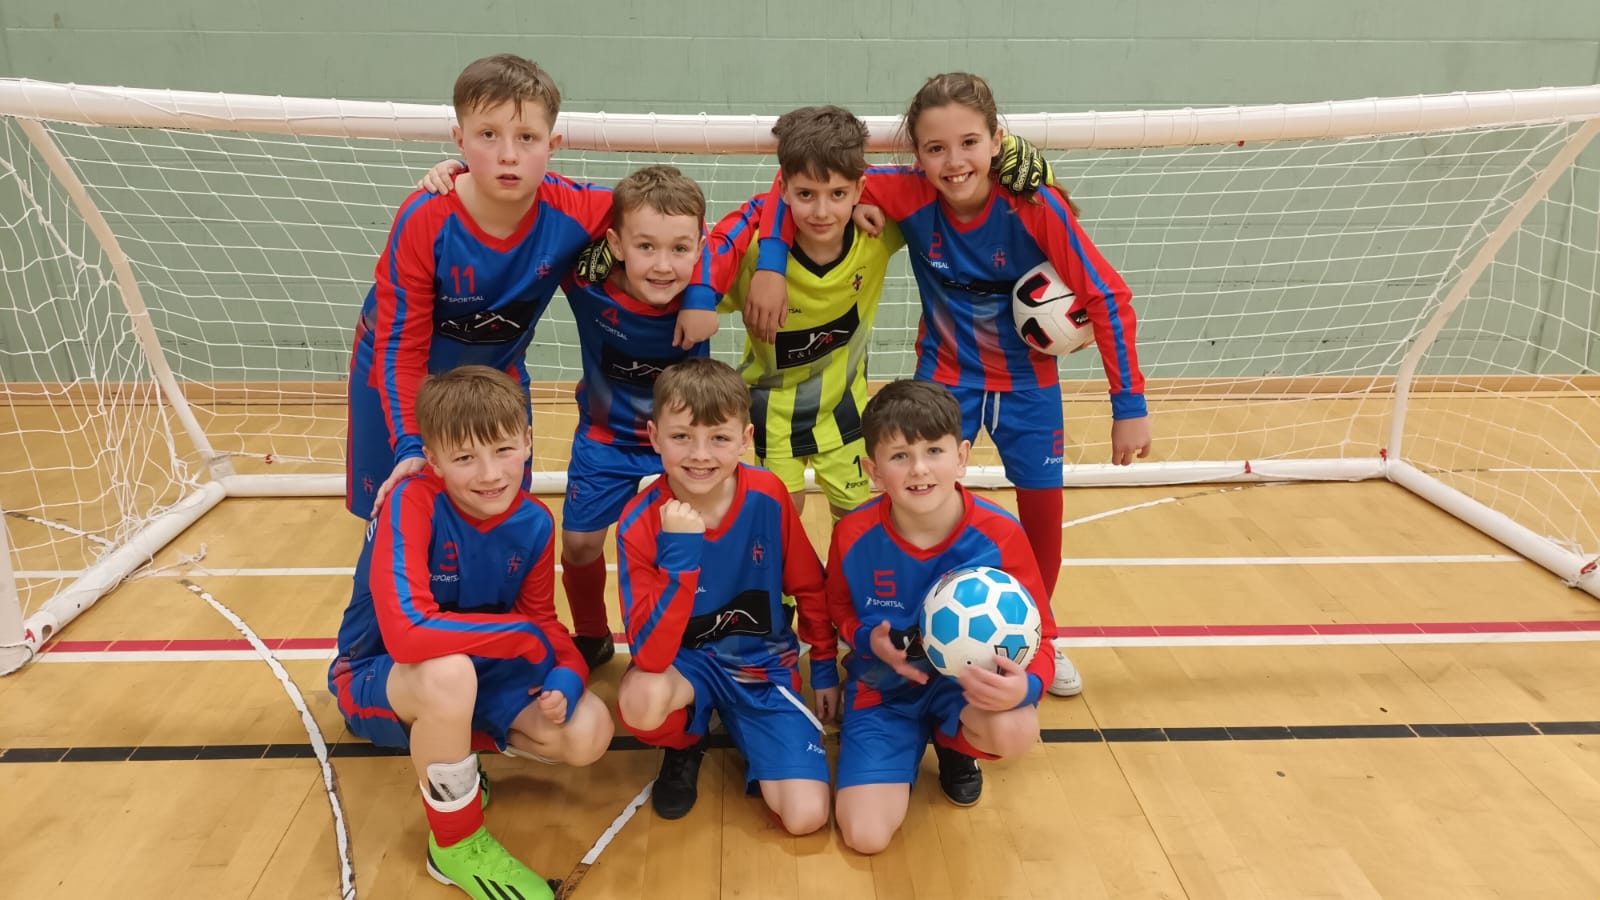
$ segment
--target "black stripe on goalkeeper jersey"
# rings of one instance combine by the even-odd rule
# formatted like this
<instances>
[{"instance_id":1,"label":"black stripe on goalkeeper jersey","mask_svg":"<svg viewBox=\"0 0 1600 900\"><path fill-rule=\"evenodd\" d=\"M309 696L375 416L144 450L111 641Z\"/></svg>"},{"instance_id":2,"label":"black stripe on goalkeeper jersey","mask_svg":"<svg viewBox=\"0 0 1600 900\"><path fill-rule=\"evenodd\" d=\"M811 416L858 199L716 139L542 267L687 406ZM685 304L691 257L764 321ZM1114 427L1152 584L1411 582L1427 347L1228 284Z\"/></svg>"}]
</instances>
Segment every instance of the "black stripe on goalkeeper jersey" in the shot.
<instances>
[{"instance_id":1,"label":"black stripe on goalkeeper jersey","mask_svg":"<svg viewBox=\"0 0 1600 900\"><path fill-rule=\"evenodd\" d=\"M803 331L777 333L774 348L778 369L782 369L815 364L848 346L861 324L857 305L851 305L843 314L828 323ZM811 456L818 452L818 444L814 433L821 410L821 396L828 375L825 366L815 377L797 386L794 391L790 423L790 455L796 459ZM847 429L841 428L841 437L846 441L854 439L842 433ZM855 416L855 428L859 433L859 416ZM843 394L850 397L848 386Z\"/></svg>"},{"instance_id":2,"label":"black stripe on goalkeeper jersey","mask_svg":"<svg viewBox=\"0 0 1600 900\"><path fill-rule=\"evenodd\" d=\"M754 450L758 460L763 460L767 457L766 430L770 391L759 389L751 389L750 393L751 399L751 417L756 426L753 430L754 436Z\"/></svg>"}]
</instances>

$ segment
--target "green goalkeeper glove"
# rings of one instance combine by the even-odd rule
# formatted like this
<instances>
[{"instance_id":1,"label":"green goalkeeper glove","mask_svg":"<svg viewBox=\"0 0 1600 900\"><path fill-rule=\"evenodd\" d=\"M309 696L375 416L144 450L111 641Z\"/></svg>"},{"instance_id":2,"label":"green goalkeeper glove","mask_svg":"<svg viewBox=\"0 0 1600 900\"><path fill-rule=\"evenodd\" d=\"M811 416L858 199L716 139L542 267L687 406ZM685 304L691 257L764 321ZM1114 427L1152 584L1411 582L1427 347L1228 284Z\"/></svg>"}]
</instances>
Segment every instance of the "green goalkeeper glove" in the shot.
<instances>
[{"instance_id":1,"label":"green goalkeeper glove","mask_svg":"<svg viewBox=\"0 0 1600 900\"><path fill-rule=\"evenodd\" d=\"M1000 153L993 161L992 165L997 174L999 184L1008 192L1026 197L1032 195L1043 185L1055 185L1053 171L1049 163L1035 146L1014 134L1007 133L1003 139Z\"/></svg>"},{"instance_id":2,"label":"green goalkeeper glove","mask_svg":"<svg viewBox=\"0 0 1600 900\"><path fill-rule=\"evenodd\" d=\"M615 261L606 238L602 236L592 241L580 252L574 267L574 272L578 279L593 284L601 283L606 279L615 265Z\"/></svg>"}]
</instances>

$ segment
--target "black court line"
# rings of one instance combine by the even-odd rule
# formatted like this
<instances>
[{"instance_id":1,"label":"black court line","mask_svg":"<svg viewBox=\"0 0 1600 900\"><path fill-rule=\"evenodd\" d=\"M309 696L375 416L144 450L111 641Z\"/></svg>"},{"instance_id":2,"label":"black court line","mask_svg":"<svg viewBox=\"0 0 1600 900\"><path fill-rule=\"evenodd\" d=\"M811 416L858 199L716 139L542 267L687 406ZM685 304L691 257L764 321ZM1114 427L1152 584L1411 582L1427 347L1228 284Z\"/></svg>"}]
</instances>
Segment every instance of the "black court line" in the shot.
<instances>
[{"instance_id":1,"label":"black court line","mask_svg":"<svg viewBox=\"0 0 1600 900\"><path fill-rule=\"evenodd\" d=\"M1076 729L1041 729L1041 738L1046 744L1097 743L1111 744L1270 741L1380 740L1427 738L1474 738L1520 736L1600 735L1600 721L1550 721L1419 724L1373 724L1335 725ZM314 754L308 743L220 745L48 747L0 748L0 763L175 761L312 758ZM405 757L404 750L378 747L363 742L333 744L329 748L330 758ZM609 746L611 752L631 752L651 749L633 737L616 737ZM727 734L712 734L710 747L727 748L733 746Z\"/></svg>"}]
</instances>

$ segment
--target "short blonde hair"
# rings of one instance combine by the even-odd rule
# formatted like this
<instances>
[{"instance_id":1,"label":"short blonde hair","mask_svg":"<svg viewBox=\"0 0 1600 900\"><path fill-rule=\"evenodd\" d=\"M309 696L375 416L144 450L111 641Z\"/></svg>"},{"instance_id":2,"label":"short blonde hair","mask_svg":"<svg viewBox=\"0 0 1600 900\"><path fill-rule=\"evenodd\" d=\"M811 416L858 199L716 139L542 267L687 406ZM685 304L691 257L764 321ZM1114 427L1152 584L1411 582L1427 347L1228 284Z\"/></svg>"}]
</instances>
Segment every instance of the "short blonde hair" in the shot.
<instances>
[{"instance_id":1,"label":"short blonde hair","mask_svg":"<svg viewBox=\"0 0 1600 900\"><path fill-rule=\"evenodd\" d=\"M694 357L667 368L655 382L653 392L653 407L655 415L686 408L691 414L691 424L701 426L714 426L737 419L741 426L750 423L750 396L748 388L737 372L725 363L708 357Z\"/></svg>"},{"instance_id":2,"label":"short blonde hair","mask_svg":"<svg viewBox=\"0 0 1600 900\"><path fill-rule=\"evenodd\" d=\"M665 216L693 216L703 229L707 202L699 185L672 165L652 165L637 170L618 183L613 192L612 215L612 229L620 231L625 214L646 206Z\"/></svg>"},{"instance_id":3,"label":"short blonde hair","mask_svg":"<svg viewBox=\"0 0 1600 900\"><path fill-rule=\"evenodd\" d=\"M528 395L521 385L507 374L487 366L469 365L426 378L418 392L415 408L415 417L424 445L436 453L461 447L473 442L491 444L528 429L530 410Z\"/></svg>"}]
</instances>

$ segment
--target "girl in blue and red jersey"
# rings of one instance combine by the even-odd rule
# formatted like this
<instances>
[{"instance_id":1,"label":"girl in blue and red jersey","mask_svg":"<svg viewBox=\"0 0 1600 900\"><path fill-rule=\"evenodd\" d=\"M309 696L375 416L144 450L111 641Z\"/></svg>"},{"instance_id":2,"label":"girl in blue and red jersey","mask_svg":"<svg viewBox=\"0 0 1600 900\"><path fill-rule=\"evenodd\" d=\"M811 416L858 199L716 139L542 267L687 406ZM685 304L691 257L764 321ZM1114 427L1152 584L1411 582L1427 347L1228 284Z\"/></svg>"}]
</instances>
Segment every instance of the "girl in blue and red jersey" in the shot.
<instances>
[{"instance_id":1,"label":"girl in blue and red jersey","mask_svg":"<svg viewBox=\"0 0 1600 900\"><path fill-rule=\"evenodd\" d=\"M1056 358L1033 351L1018 334L1011 312L1012 289L1021 275L1048 259L1087 308L1110 387L1112 461L1121 466L1148 455L1151 439L1135 342L1136 321L1126 284L1089 239L1065 193L1047 184L1030 198L998 189L993 167L1004 137L992 91L982 78L964 72L931 77L914 96L903 123L917 165L868 168L862 202L880 207L902 230L922 301L916 377L946 385L961 403L966 440L975 438L980 425L987 429L1000 453L1008 480L1016 487L1018 514L1048 591L1052 593L1060 570L1064 439L1063 409ZM1055 695L1075 695L1082 687L1073 668L1058 653ZM774 208L761 230L786 243L793 226Z\"/></svg>"}]
</instances>

